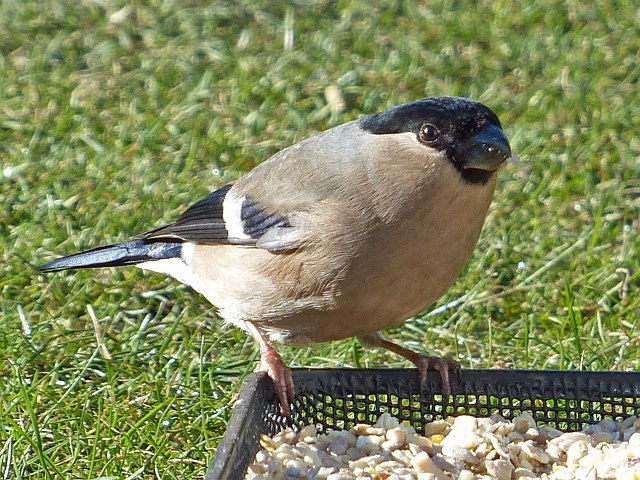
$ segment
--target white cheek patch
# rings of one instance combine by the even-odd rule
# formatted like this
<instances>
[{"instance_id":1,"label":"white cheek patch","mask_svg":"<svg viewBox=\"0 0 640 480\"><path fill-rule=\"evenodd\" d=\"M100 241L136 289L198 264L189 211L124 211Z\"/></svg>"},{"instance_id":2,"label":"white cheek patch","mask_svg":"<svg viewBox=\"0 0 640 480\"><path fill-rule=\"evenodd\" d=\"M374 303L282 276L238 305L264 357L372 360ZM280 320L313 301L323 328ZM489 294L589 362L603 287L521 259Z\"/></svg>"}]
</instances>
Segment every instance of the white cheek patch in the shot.
<instances>
[{"instance_id":1,"label":"white cheek patch","mask_svg":"<svg viewBox=\"0 0 640 480\"><path fill-rule=\"evenodd\" d=\"M222 205L223 207L223 218L228 234L228 239L243 240L252 240L252 238L244 232L243 223L241 219L241 214L243 202L246 200L246 197L236 198L232 191L230 191L226 195Z\"/></svg>"}]
</instances>

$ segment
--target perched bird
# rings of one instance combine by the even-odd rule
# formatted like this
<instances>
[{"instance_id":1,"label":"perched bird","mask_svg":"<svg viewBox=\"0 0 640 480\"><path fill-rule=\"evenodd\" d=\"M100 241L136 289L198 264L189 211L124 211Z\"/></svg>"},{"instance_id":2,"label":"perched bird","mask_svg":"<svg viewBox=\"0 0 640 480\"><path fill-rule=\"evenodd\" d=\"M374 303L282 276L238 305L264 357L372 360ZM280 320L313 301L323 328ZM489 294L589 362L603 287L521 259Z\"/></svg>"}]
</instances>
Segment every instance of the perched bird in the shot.
<instances>
[{"instance_id":1,"label":"perched bird","mask_svg":"<svg viewBox=\"0 0 640 480\"><path fill-rule=\"evenodd\" d=\"M141 238L56 259L39 267L43 271L129 265L170 275L195 289L217 307L223 319L250 333L260 347L262 366L273 380L285 415L295 392L291 372L269 342L323 342L356 336L368 344L384 347L415 363L423 380L428 369L440 370L445 388L449 388L449 371L457 372L459 364L411 351L382 337L380 330L398 325L427 308L449 288L468 261L478 239L496 184L496 171L511 155L510 145L496 115L484 105L466 98L440 97L417 100L336 127L280 151L233 184L222 187L188 208L175 222L144 234Z\"/></svg>"}]
</instances>

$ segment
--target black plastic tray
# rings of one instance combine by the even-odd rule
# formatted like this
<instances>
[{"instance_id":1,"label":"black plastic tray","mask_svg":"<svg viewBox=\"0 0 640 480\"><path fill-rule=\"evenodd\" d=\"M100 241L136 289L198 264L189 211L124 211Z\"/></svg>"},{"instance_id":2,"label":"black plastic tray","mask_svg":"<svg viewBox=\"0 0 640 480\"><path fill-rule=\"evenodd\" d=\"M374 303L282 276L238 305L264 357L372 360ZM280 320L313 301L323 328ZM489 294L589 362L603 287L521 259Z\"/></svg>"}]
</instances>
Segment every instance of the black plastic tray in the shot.
<instances>
[{"instance_id":1,"label":"black plastic tray","mask_svg":"<svg viewBox=\"0 0 640 480\"><path fill-rule=\"evenodd\" d=\"M640 415L640 372L595 372L508 370L463 370L460 384L452 384L452 395L442 395L439 374L433 373L424 392L420 391L417 371L413 369L294 369L293 373L296 391L291 420L281 418L273 384L264 372L249 375L242 386L232 417L207 474L206 480L241 480L259 448L260 434L273 434L285 427L315 424L319 431L348 428L357 423L373 423L381 413L387 412L413 426L420 433L425 424L435 419L465 414L479 416L499 414L508 420L527 410L540 424L550 425L565 431L580 430L584 425L597 422L604 418L623 419L633 415Z\"/></svg>"}]
</instances>

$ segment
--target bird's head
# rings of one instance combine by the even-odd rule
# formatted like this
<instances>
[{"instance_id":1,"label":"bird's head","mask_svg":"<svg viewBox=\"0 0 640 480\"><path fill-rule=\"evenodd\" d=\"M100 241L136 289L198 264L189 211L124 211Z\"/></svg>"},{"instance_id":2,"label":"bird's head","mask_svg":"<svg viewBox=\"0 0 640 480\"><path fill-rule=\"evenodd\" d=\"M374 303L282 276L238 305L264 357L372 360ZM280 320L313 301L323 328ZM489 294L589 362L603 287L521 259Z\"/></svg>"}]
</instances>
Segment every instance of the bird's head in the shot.
<instances>
[{"instance_id":1,"label":"bird's head","mask_svg":"<svg viewBox=\"0 0 640 480\"><path fill-rule=\"evenodd\" d=\"M415 136L415 141L426 148L445 153L447 158L458 171L464 180L473 184L485 184L499 167L511 156L511 149L507 138L495 113L483 104L469 99L456 97L432 97L400 105L383 112L360 119L359 124L363 130L376 135L409 133Z\"/></svg>"}]
</instances>

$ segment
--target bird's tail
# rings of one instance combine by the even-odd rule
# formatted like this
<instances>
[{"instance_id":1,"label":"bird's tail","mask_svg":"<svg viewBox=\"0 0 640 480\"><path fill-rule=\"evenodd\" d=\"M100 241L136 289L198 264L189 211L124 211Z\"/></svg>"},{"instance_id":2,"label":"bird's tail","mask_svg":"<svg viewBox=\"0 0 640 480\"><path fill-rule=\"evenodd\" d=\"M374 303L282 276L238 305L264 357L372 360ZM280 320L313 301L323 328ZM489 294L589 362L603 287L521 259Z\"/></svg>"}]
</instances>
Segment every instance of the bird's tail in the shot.
<instances>
[{"instance_id":1,"label":"bird's tail","mask_svg":"<svg viewBox=\"0 0 640 480\"><path fill-rule=\"evenodd\" d=\"M83 252L59 258L38 267L41 271L50 272L63 270L114 266L135 265L143 262L181 257L182 246L181 242L166 242L142 240L135 240L129 242L99 247Z\"/></svg>"}]
</instances>

